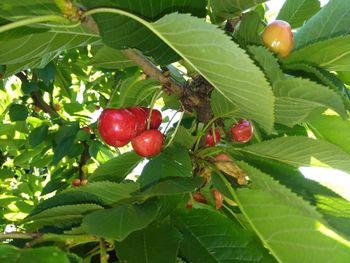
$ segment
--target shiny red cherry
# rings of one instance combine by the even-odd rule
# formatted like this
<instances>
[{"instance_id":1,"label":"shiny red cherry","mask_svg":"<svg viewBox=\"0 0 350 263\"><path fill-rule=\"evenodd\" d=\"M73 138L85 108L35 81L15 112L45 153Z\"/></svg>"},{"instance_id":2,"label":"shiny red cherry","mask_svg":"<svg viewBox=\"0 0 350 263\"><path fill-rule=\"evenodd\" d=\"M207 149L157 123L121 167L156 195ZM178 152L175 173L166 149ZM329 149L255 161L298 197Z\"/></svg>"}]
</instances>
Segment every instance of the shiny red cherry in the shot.
<instances>
[{"instance_id":1,"label":"shiny red cherry","mask_svg":"<svg viewBox=\"0 0 350 263\"><path fill-rule=\"evenodd\" d=\"M126 145L136 134L136 119L134 115L129 111L125 109L104 109L99 119L98 125L98 129L101 136L104 141L109 145L116 147L120 147Z\"/></svg>"},{"instance_id":2,"label":"shiny red cherry","mask_svg":"<svg viewBox=\"0 0 350 263\"><path fill-rule=\"evenodd\" d=\"M150 121L150 129L158 129L160 125L162 122L162 116L161 112L155 109L153 109L151 114ZM150 114L150 110L152 109L143 107L144 111L145 110L147 118L147 120Z\"/></svg>"},{"instance_id":3,"label":"shiny red cherry","mask_svg":"<svg viewBox=\"0 0 350 263\"><path fill-rule=\"evenodd\" d=\"M264 43L266 47L270 49L281 57L287 57L293 49L293 34L290 26L288 22L281 20L276 20L268 25L263 32L261 36Z\"/></svg>"},{"instance_id":4,"label":"shiny red cherry","mask_svg":"<svg viewBox=\"0 0 350 263\"><path fill-rule=\"evenodd\" d=\"M200 203L206 203L206 199L201 193L195 192L197 193L193 193L192 195L194 199L195 200Z\"/></svg>"},{"instance_id":5,"label":"shiny red cherry","mask_svg":"<svg viewBox=\"0 0 350 263\"><path fill-rule=\"evenodd\" d=\"M148 115L147 115L145 111L142 107L138 107L134 106L136 107L132 107L126 108L135 115L137 124L136 130L136 134L138 135L142 133L142 132L146 130L147 122Z\"/></svg>"},{"instance_id":6,"label":"shiny red cherry","mask_svg":"<svg viewBox=\"0 0 350 263\"><path fill-rule=\"evenodd\" d=\"M215 200L215 205L216 209L220 209L222 205L223 201L223 197L221 193L222 192L217 191L219 190L213 189L212 192L213 195Z\"/></svg>"},{"instance_id":7,"label":"shiny red cherry","mask_svg":"<svg viewBox=\"0 0 350 263\"><path fill-rule=\"evenodd\" d=\"M253 134L253 128L248 120L240 120L238 123L231 128L231 132L234 140L241 143L245 143L249 141L252 138Z\"/></svg>"},{"instance_id":8,"label":"shiny red cherry","mask_svg":"<svg viewBox=\"0 0 350 263\"><path fill-rule=\"evenodd\" d=\"M74 179L72 182L72 185L75 187L77 187L81 185L81 180L77 178L78 179Z\"/></svg>"},{"instance_id":9,"label":"shiny red cherry","mask_svg":"<svg viewBox=\"0 0 350 263\"><path fill-rule=\"evenodd\" d=\"M219 128L215 128L215 141L214 138L213 134L212 129L210 129L207 131L206 138L206 145L209 146L214 146L220 142L221 138L221 136ZM216 144L215 142L216 140Z\"/></svg>"},{"instance_id":10,"label":"shiny red cherry","mask_svg":"<svg viewBox=\"0 0 350 263\"><path fill-rule=\"evenodd\" d=\"M164 138L163 134L159 131L155 129L150 129L152 130L147 130L142 133L133 139L132 139L131 143L133 148L137 154L144 157L148 157L153 156L157 154L161 151L163 145L164 139Z\"/></svg>"}]
</instances>

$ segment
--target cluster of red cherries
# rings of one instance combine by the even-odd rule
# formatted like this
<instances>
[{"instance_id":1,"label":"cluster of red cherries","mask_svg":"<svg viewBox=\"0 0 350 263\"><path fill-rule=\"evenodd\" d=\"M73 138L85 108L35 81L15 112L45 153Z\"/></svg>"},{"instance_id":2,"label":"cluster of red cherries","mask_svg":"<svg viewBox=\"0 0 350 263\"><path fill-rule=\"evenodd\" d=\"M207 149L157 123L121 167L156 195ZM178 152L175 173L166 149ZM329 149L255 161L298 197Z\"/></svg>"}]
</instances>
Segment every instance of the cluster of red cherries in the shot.
<instances>
[{"instance_id":1,"label":"cluster of red cherries","mask_svg":"<svg viewBox=\"0 0 350 263\"><path fill-rule=\"evenodd\" d=\"M250 122L247 120L241 119L238 123L231 127L230 131L232 136L233 140L240 143L244 143L249 142L253 135L253 128ZM206 145L209 146L214 146L220 142L221 140L221 136L219 128L215 128L215 132L213 132L210 128L207 132L206 137Z\"/></svg>"},{"instance_id":2,"label":"cluster of red cherries","mask_svg":"<svg viewBox=\"0 0 350 263\"><path fill-rule=\"evenodd\" d=\"M130 142L135 152L142 157L149 157L158 154L162 148L164 140L164 136L158 129L162 121L162 116L160 111L144 107L136 107L122 108L117 109L111 108L103 110L98 123L98 129L101 136L105 143L114 147L121 147L126 145ZM146 128L149 121L149 129Z\"/></svg>"}]
</instances>

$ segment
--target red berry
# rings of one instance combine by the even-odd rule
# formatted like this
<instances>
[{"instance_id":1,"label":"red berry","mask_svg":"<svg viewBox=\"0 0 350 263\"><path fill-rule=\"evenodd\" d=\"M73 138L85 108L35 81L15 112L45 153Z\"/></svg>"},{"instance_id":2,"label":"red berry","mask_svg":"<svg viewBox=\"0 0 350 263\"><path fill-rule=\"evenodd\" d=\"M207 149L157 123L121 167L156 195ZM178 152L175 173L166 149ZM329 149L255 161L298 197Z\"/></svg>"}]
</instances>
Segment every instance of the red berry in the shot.
<instances>
[{"instance_id":1,"label":"red berry","mask_svg":"<svg viewBox=\"0 0 350 263\"><path fill-rule=\"evenodd\" d=\"M231 132L234 140L241 143L245 143L247 142L252 138L253 134L253 129L249 121L245 120L240 120L238 123L231 128Z\"/></svg>"},{"instance_id":2,"label":"red berry","mask_svg":"<svg viewBox=\"0 0 350 263\"><path fill-rule=\"evenodd\" d=\"M86 126L84 127L81 128L81 129L88 133L93 133L92 129L90 127Z\"/></svg>"},{"instance_id":3,"label":"red berry","mask_svg":"<svg viewBox=\"0 0 350 263\"><path fill-rule=\"evenodd\" d=\"M219 190L213 189L212 192L213 195L215 200L215 205L216 209L220 209L222 205L223 201L223 197L221 193L222 192L217 191Z\"/></svg>"},{"instance_id":4,"label":"red berry","mask_svg":"<svg viewBox=\"0 0 350 263\"><path fill-rule=\"evenodd\" d=\"M130 108L126 108L135 115L136 121L137 122L136 133L138 135L142 133L142 132L146 130L147 123L147 119L148 117L145 111L142 107L128 107Z\"/></svg>"},{"instance_id":5,"label":"red berry","mask_svg":"<svg viewBox=\"0 0 350 263\"><path fill-rule=\"evenodd\" d=\"M72 182L72 184L75 188L76 187L81 185L81 180L77 178L78 179L74 179Z\"/></svg>"},{"instance_id":6,"label":"red berry","mask_svg":"<svg viewBox=\"0 0 350 263\"><path fill-rule=\"evenodd\" d=\"M155 109L153 109L151 114L150 123L150 129L158 129L160 125L162 122L162 116L161 112ZM144 111L145 110L147 118L148 119L150 112L151 109L143 107Z\"/></svg>"},{"instance_id":7,"label":"red berry","mask_svg":"<svg viewBox=\"0 0 350 263\"><path fill-rule=\"evenodd\" d=\"M195 200L200 203L206 203L206 199L205 198L202 194L197 192L198 193L193 193L192 195L194 199Z\"/></svg>"},{"instance_id":8,"label":"red berry","mask_svg":"<svg viewBox=\"0 0 350 263\"><path fill-rule=\"evenodd\" d=\"M218 161L231 161L231 158L226 154L223 153L218 155L214 158Z\"/></svg>"},{"instance_id":9,"label":"red berry","mask_svg":"<svg viewBox=\"0 0 350 263\"><path fill-rule=\"evenodd\" d=\"M159 131L155 129L150 129L152 130L147 130L142 133L133 139L132 139L131 143L133 148L137 154L144 157L148 157L153 156L157 154L161 151L164 140L163 134Z\"/></svg>"},{"instance_id":10,"label":"red berry","mask_svg":"<svg viewBox=\"0 0 350 263\"><path fill-rule=\"evenodd\" d=\"M209 146L214 146L220 142L221 138L221 136L219 128L215 128L215 141L214 138L213 133L211 129L208 130L206 136L206 145ZM216 144L215 142L216 140Z\"/></svg>"},{"instance_id":11,"label":"red berry","mask_svg":"<svg viewBox=\"0 0 350 263\"><path fill-rule=\"evenodd\" d=\"M281 20L276 20L268 25L263 32L261 36L265 46L272 50L274 52L280 55L280 57L287 57L292 50L293 48L293 36L290 25L286 22Z\"/></svg>"},{"instance_id":12,"label":"red berry","mask_svg":"<svg viewBox=\"0 0 350 263\"><path fill-rule=\"evenodd\" d=\"M129 111L125 109L104 109L99 119L98 128L100 134L102 138L107 144L112 146L119 147L126 145L136 134L136 119L134 115Z\"/></svg>"},{"instance_id":13,"label":"red berry","mask_svg":"<svg viewBox=\"0 0 350 263\"><path fill-rule=\"evenodd\" d=\"M193 207L192 201L193 200L189 199L186 206L187 208L192 209Z\"/></svg>"}]
</instances>

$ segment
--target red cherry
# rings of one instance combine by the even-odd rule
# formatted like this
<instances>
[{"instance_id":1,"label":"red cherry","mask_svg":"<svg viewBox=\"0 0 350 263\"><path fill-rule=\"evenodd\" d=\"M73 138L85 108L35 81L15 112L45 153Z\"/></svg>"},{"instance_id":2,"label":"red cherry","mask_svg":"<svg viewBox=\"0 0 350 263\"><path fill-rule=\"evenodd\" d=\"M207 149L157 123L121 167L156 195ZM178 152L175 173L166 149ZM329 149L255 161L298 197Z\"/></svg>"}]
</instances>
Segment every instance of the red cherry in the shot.
<instances>
[{"instance_id":1,"label":"red cherry","mask_svg":"<svg viewBox=\"0 0 350 263\"><path fill-rule=\"evenodd\" d=\"M142 132L146 130L147 122L148 115L146 114L145 110L141 107L128 107L130 108L126 108L135 115L137 124L136 130L136 134L138 135L142 133Z\"/></svg>"},{"instance_id":2,"label":"red cherry","mask_svg":"<svg viewBox=\"0 0 350 263\"><path fill-rule=\"evenodd\" d=\"M249 141L252 138L253 134L253 129L249 121L247 120L240 120L239 123L238 123L231 128L231 132L234 140L241 143L245 143Z\"/></svg>"},{"instance_id":3,"label":"red cherry","mask_svg":"<svg viewBox=\"0 0 350 263\"><path fill-rule=\"evenodd\" d=\"M98 125L98 129L103 140L109 145L116 147L120 147L126 145L136 134L136 119L134 115L129 111L125 109L104 109L100 117Z\"/></svg>"},{"instance_id":4,"label":"red cherry","mask_svg":"<svg viewBox=\"0 0 350 263\"><path fill-rule=\"evenodd\" d=\"M274 52L280 55L280 57L287 57L292 50L293 48L293 36L290 25L286 22L281 20L276 20L268 25L263 32L261 36L265 46L272 50Z\"/></svg>"},{"instance_id":5,"label":"red cherry","mask_svg":"<svg viewBox=\"0 0 350 263\"><path fill-rule=\"evenodd\" d=\"M218 161L222 161L224 162L231 161L231 158L226 154L223 153L218 155L214 158Z\"/></svg>"},{"instance_id":6,"label":"red cherry","mask_svg":"<svg viewBox=\"0 0 350 263\"><path fill-rule=\"evenodd\" d=\"M153 109L151 114L150 123L150 129L158 129L160 125L162 122L162 116L161 112L155 109ZM148 108L143 107L144 111L145 110L147 118L148 119L150 113L150 109Z\"/></svg>"},{"instance_id":7,"label":"red cherry","mask_svg":"<svg viewBox=\"0 0 350 263\"><path fill-rule=\"evenodd\" d=\"M216 146L214 145L220 142L221 138L221 136L219 128L215 128L215 137L216 143L215 143L213 133L211 129L208 130L206 136L206 145L209 146Z\"/></svg>"},{"instance_id":8,"label":"red cherry","mask_svg":"<svg viewBox=\"0 0 350 263\"><path fill-rule=\"evenodd\" d=\"M205 198L202 194L197 192L198 193L193 193L192 195L194 199L195 200L200 203L206 203L206 199Z\"/></svg>"},{"instance_id":9,"label":"red cherry","mask_svg":"<svg viewBox=\"0 0 350 263\"><path fill-rule=\"evenodd\" d=\"M153 130L147 130L142 133L133 139L132 139L131 143L133 148L137 154L144 157L148 157L153 156L157 154L161 151L164 140L163 134L159 131L155 129L151 129Z\"/></svg>"},{"instance_id":10,"label":"red cherry","mask_svg":"<svg viewBox=\"0 0 350 263\"><path fill-rule=\"evenodd\" d=\"M92 129L90 127L86 126L84 127L81 128L81 129L88 133L93 133Z\"/></svg>"},{"instance_id":11,"label":"red cherry","mask_svg":"<svg viewBox=\"0 0 350 263\"><path fill-rule=\"evenodd\" d=\"M72 182L72 185L75 187L77 187L81 185L81 180L77 178L78 179L74 179Z\"/></svg>"},{"instance_id":12,"label":"red cherry","mask_svg":"<svg viewBox=\"0 0 350 263\"><path fill-rule=\"evenodd\" d=\"M213 189L212 192L213 195L215 200L215 205L216 209L220 209L222 205L223 201L223 197L221 193L222 192L217 191L219 190Z\"/></svg>"}]
</instances>

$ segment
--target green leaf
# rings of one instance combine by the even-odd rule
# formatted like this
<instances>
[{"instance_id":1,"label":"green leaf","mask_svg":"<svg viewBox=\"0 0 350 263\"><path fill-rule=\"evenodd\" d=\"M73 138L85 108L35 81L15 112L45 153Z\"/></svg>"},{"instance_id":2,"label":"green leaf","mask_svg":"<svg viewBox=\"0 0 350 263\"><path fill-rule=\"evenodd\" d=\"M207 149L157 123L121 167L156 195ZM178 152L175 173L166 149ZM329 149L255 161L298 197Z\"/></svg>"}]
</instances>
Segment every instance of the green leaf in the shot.
<instances>
[{"instance_id":1,"label":"green leaf","mask_svg":"<svg viewBox=\"0 0 350 263\"><path fill-rule=\"evenodd\" d=\"M312 116L308 118L307 122L310 126L316 135L316 136L328 141L336 145L341 148L345 151L350 155L350 123L349 119L346 120L342 119L338 116L327 115L325 114L321 115L317 114Z\"/></svg>"},{"instance_id":2,"label":"green leaf","mask_svg":"<svg viewBox=\"0 0 350 263\"><path fill-rule=\"evenodd\" d=\"M61 13L54 1L50 0L38 0L34 1L30 0L23 0L16 2L9 0L2 0L0 4L0 16L7 18L15 17L32 16L46 15L59 14Z\"/></svg>"},{"instance_id":3,"label":"green leaf","mask_svg":"<svg viewBox=\"0 0 350 263\"><path fill-rule=\"evenodd\" d=\"M287 21L291 26L293 28L297 28L303 25L305 21L306 21L310 18L316 13L320 10L320 4L319 0L287 0L283 5L276 19L281 20Z\"/></svg>"},{"instance_id":4,"label":"green leaf","mask_svg":"<svg viewBox=\"0 0 350 263\"><path fill-rule=\"evenodd\" d=\"M16 263L70 263L70 262L67 255L57 247L42 247L40 248L24 249L21 251L21 255L20 257Z\"/></svg>"},{"instance_id":5,"label":"green leaf","mask_svg":"<svg viewBox=\"0 0 350 263\"><path fill-rule=\"evenodd\" d=\"M28 67L43 67L54 57L64 50L95 43L99 37L80 26L76 28L60 28L52 29L48 32L26 35L22 37L10 40L4 40L0 41L0 48L2 51L0 55L0 64L5 64L9 67L6 75L17 70L22 70ZM43 60L43 57L48 55L51 56L49 60L45 59L46 64L38 63ZM10 68L11 64L16 65L13 69ZM35 63L32 62L36 59Z\"/></svg>"},{"instance_id":6,"label":"green leaf","mask_svg":"<svg viewBox=\"0 0 350 263\"><path fill-rule=\"evenodd\" d=\"M131 198L131 194L139 189L138 184L134 182L130 182L118 184L113 182L103 181L99 182L90 182L86 185L82 187L74 188L70 188L64 192L79 192L90 193L96 196L106 204L110 205L118 202L121 200Z\"/></svg>"},{"instance_id":7,"label":"green leaf","mask_svg":"<svg viewBox=\"0 0 350 263\"><path fill-rule=\"evenodd\" d=\"M276 81L285 79L285 77L277 61L277 59L271 51L264 47L260 46L249 46L248 48L249 52L253 55L254 60L256 61L264 72L270 83L274 83Z\"/></svg>"},{"instance_id":8,"label":"green leaf","mask_svg":"<svg viewBox=\"0 0 350 263\"><path fill-rule=\"evenodd\" d=\"M181 234L176 229L169 225L153 225L155 226L150 226L143 230L132 233L122 242L117 244L117 253L120 260L130 263L146 263L150 262L165 263L175 263L181 238Z\"/></svg>"},{"instance_id":9,"label":"green leaf","mask_svg":"<svg viewBox=\"0 0 350 263\"><path fill-rule=\"evenodd\" d=\"M0 244L0 262L12 263L16 263L18 259L20 256L20 252L18 248L5 244Z\"/></svg>"},{"instance_id":10,"label":"green leaf","mask_svg":"<svg viewBox=\"0 0 350 263\"><path fill-rule=\"evenodd\" d=\"M10 119L12 122L19 121L24 121L27 119L28 115L28 110L26 106L25 105L17 104L11 104L9 111Z\"/></svg>"},{"instance_id":11,"label":"green leaf","mask_svg":"<svg viewBox=\"0 0 350 263\"><path fill-rule=\"evenodd\" d=\"M208 263L227 262L275 262L262 245L253 234L245 230L238 225L234 223L224 216L216 212L205 209L177 209L172 215L172 220L176 227L180 230L183 235L183 239L181 243L180 252L188 261L195 263L200 263L204 262Z\"/></svg>"},{"instance_id":12,"label":"green leaf","mask_svg":"<svg viewBox=\"0 0 350 263\"><path fill-rule=\"evenodd\" d=\"M39 127L38 127L32 130L32 131L29 135L28 140L29 138L29 142L32 147L35 147L40 144L46 139L48 132L49 127L48 125L44 125Z\"/></svg>"},{"instance_id":13,"label":"green leaf","mask_svg":"<svg viewBox=\"0 0 350 263\"><path fill-rule=\"evenodd\" d=\"M23 91L23 93L27 95L34 91L40 90L39 89L39 88L37 84L38 83L30 82L23 82L21 87Z\"/></svg>"},{"instance_id":14,"label":"green leaf","mask_svg":"<svg viewBox=\"0 0 350 263\"><path fill-rule=\"evenodd\" d=\"M306 79L296 78L290 78L285 80L277 81L274 84L274 93L276 97L276 122L292 127L296 124L300 123L314 110L318 108L325 109L330 108L334 110L344 117L347 115L342 99L338 94L326 87Z\"/></svg>"},{"instance_id":15,"label":"green leaf","mask_svg":"<svg viewBox=\"0 0 350 263\"><path fill-rule=\"evenodd\" d=\"M56 207L68 205L85 204L93 204L102 205L100 206L106 205L95 195L90 193L78 192L65 192L54 196L41 202L33 209L29 215L29 216L33 216L42 212L48 209Z\"/></svg>"},{"instance_id":16,"label":"green leaf","mask_svg":"<svg viewBox=\"0 0 350 263\"><path fill-rule=\"evenodd\" d=\"M138 71L135 75L122 81L120 88L120 93L111 100L110 107L123 108L137 105L148 106L151 102L152 98L155 93L159 91L161 87L160 83L156 80L151 78L149 79L143 80L141 76Z\"/></svg>"},{"instance_id":17,"label":"green leaf","mask_svg":"<svg viewBox=\"0 0 350 263\"><path fill-rule=\"evenodd\" d=\"M346 71L349 69L348 66L350 62L350 35L346 35L329 39L311 44L292 53L285 59L282 61L286 64L299 63L303 62L312 65L331 71Z\"/></svg>"},{"instance_id":18,"label":"green leaf","mask_svg":"<svg viewBox=\"0 0 350 263\"><path fill-rule=\"evenodd\" d=\"M297 32L294 36L294 49L297 50L310 44L342 35L348 34L350 31L350 7L347 0L332 0L334 1L329 1L327 5L326 5L304 25ZM308 56L312 54L309 52Z\"/></svg>"},{"instance_id":19,"label":"green leaf","mask_svg":"<svg viewBox=\"0 0 350 263\"><path fill-rule=\"evenodd\" d=\"M335 262L350 261L350 256L349 241L345 240L326 225L321 216L312 206L283 186L269 177L268 175L246 164L241 163L240 165L247 173L253 182L252 189L238 189L235 195L239 205L243 213L257 233L263 242L279 262L310 262L311 257L316 262L321 262L330 257Z\"/></svg>"},{"instance_id":20,"label":"green leaf","mask_svg":"<svg viewBox=\"0 0 350 263\"><path fill-rule=\"evenodd\" d=\"M32 216L28 216L23 222L26 223L28 229L38 229L43 226L47 226L61 224L65 224L79 221L87 214L97 210L104 209L100 205L94 204L79 204L77 205L67 205L54 207L43 211L39 213Z\"/></svg>"},{"instance_id":21,"label":"green leaf","mask_svg":"<svg viewBox=\"0 0 350 263\"><path fill-rule=\"evenodd\" d=\"M103 46L96 51L93 52L97 52L93 54L93 58L89 61L89 65L93 66L94 67L99 67L109 69L119 69L125 67L135 66L135 63L129 59L124 56L121 51L116 49L105 46Z\"/></svg>"},{"instance_id":22,"label":"green leaf","mask_svg":"<svg viewBox=\"0 0 350 263\"><path fill-rule=\"evenodd\" d=\"M106 181L121 182L136 166L142 159L141 157L134 152L129 152L112 159L111 159L97 168L95 172L88 177L90 182L102 181Z\"/></svg>"},{"instance_id":23,"label":"green leaf","mask_svg":"<svg viewBox=\"0 0 350 263\"><path fill-rule=\"evenodd\" d=\"M102 38L106 45L116 49L133 48L141 50L145 55L154 57L161 64L165 65L178 60L178 55L163 42L149 29L131 18L114 14L97 14L92 16L97 24ZM200 0L177 0L173 1L163 0L137 1L120 1L118 2L106 0L93 1L83 0L82 3L89 9L100 7L112 7L128 11L148 21L154 21L166 14L173 12L188 13L201 17L204 17L206 13L205 11L206 3Z\"/></svg>"},{"instance_id":24,"label":"green leaf","mask_svg":"<svg viewBox=\"0 0 350 263\"><path fill-rule=\"evenodd\" d=\"M148 198L151 197L158 196L177 195L179 194L192 192L203 184L203 178L201 177L187 178L179 177L177 178L171 178L160 182L146 189L146 190L134 193L134 195Z\"/></svg>"},{"instance_id":25,"label":"green leaf","mask_svg":"<svg viewBox=\"0 0 350 263\"><path fill-rule=\"evenodd\" d=\"M312 139L305 137L283 137L263 142L237 149L240 152L247 153L269 159L271 159L286 163L296 167L306 166L323 167L329 167L342 170L346 172L350 173L350 155L349 155L341 149L334 145L325 141Z\"/></svg>"},{"instance_id":26,"label":"green leaf","mask_svg":"<svg viewBox=\"0 0 350 263\"><path fill-rule=\"evenodd\" d=\"M227 35L213 25L204 22L199 19L187 15L177 14L172 14L167 16L148 26L172 48L178 52L188 63L202 75L229 101L248 119L252 119L262 126L266 131L271 132L274 120L273 112L274 104L274 98L271 90L263 74L243 50L238 47ZM239 65L234 61L240 61Z\"/></svg>"},{"instance_id":27,"label":"green leaf","mask_svg":"<svg viewBox=\"0 0 350 263\"><path fill-rule=\"evenodd\" d=\"M250 11L252 12L243 13L239 24L235 30L234 32L234 36L242 46L245 46L249 44L260 45L262 44L261 38L259 34L259 30L260 22L261 19L258 13L254 11Z\"/></svg>"},{"instance_id":28,"label":"green leaf","mask_svg":"<svg viewBox=\"0 0 350 263\"><path fill-rule=\"evenodd\" d=\"M266 1L267 0L233 0L235 1L229 0L212 0L209 2L213 13L213 15L221 19L222 20L228 19L239 15L241 12L246 10Z\"/></svg>"},{"instance_id":29,"label":"green leaf","mask_svg":"<svg viewBox=\"0 0 350 263\"><path fill-rule=\"evenodd\" d=\"M185 147L179 146L173 146L166 149L158 155L153 159L148 162L144 168L143 171L138 180L142 188L149 186L150 184L158 182L163 179L173 177L192 177L192 165L191 160L189 156L188 151Z\"/></svg>"},{"instance_id":30,"label":"green leaf","mask_svg":"<svg viewBox=\"0 0 350 263\"><path fill-rule=\"evenodd\" d=\"M61 126L58 132L55 137L56 147L54 147L54 151L53 164L55 165L59 163L59 161L69 153L74 143L77 132L81 129L79 127L79 123L75 122L73 122L68 125L62 126Z\"/></svg>"},{"instance_id":31,"label":"green leaf","mask_svg":"<svg viewBox=\"0 0 350 263\"><path fill-rule=\"evenodd\" d=\"M121 205L111 209L107 209L99 211L94 212L86 216L83 220L82 224L83 230L91 234L102 237L107 238L113 239L117 241L121 241L127 237L131 233L135 231L140 230L144 228L152 222L155 218L157 214L158 208L156 203L152 201L149 201L141 205Z\"/></svg>"},{"instance_id":32,"label":"green leaf","mask_svg":"<svg viewBox=\"0 0 350 263\"><path fill-rule=\"evenodd\" d=\"M197 139L197 137L192 135L190 131L191 130L189 130L182 126L179 126L178 130L177 131L173 140L174 145L175 143L183 146L189 149L190 148L194 145Z\"/></svg>"}]
</instances>

